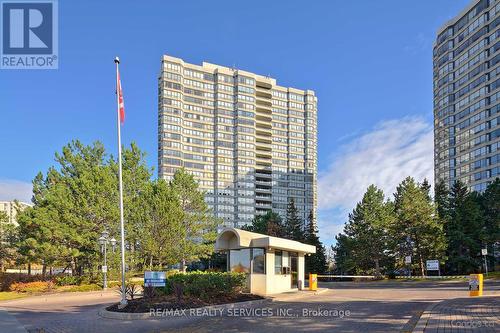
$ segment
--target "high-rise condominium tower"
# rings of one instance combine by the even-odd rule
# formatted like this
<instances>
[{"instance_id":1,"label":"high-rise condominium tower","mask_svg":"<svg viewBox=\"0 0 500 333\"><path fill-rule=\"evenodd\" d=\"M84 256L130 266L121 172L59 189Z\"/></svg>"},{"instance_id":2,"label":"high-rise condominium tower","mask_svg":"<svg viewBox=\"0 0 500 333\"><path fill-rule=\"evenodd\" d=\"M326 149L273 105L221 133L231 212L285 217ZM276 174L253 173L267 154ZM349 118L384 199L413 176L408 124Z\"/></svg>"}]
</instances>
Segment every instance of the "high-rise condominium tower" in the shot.
<instances>
[{"instance_id":1,"label":"high-rise condominium tower","mask_svg":"<svg viewBox=\"0 0 500 333\"><path fill-rule=\"evenodd\" d=\"M435 177L436 181L443 180L447 186L452 186L454 182L460 180L469 186L471 190L483 191L492 180L499 176L500 162L499 154L500 140L500 74L500 37L500 2L492 0L475 0L455 18L445 24L439 31L433 50L434 76L434 129Z\"/></svg>"},{"instance_id":2,"label":"high-rise condominium tower","mask_svg":"<svg viewBox=\"0 0 500 333\"><path fill-rule=\"evenodd\" d=\"M225 225L240 226L250 223L254 217L272 210L285 217L288 200L293 199L299 211L299 217L306 219L311 211L315 213L317 198L316 190L317 164L317 99L313 91L278 86L275 79L240 70L203 62L201 66L187 63L181 59L165 55L162 59L159 81L158 160L159 178L171 179L176 170L183 167L195 176L206 195L206 201L217 217L222 218Z\"/></svg>"}]
</instances>

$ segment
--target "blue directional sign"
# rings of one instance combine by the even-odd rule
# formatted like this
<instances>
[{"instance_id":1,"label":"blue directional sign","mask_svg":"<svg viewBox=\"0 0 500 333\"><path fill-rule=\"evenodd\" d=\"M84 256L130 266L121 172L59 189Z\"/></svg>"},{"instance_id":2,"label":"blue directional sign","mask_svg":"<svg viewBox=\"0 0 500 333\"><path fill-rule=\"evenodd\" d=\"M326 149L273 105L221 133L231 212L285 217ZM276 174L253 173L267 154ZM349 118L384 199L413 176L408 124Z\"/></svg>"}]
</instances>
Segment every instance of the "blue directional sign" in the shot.
<instances>
[{"instance_id":1,"label":"blue directional sign","mask_svg":"<svg viewBox=\"0 0 500 333\"><path fill-rule=\"evenodd\" d=\"M166 285L166 272L156 271L145 271L144 276L144 286L146 287L150 286L155 287L165 287Z\"/></svg>"}]
</instances>

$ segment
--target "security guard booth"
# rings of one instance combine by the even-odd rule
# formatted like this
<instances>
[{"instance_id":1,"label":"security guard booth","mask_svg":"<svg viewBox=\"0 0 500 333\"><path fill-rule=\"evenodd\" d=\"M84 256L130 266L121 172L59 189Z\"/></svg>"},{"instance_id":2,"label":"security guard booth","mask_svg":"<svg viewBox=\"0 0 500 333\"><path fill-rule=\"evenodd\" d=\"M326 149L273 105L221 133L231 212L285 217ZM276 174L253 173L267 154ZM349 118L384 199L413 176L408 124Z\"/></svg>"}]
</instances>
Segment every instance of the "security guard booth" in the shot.
<instances>
[{"instance_id":1,"label":"security guard booth","mask_svg":"<svg viewBox=\"0 0 500 333\"><path fill-rule=\"evenodd\" d=\"M247 273L248 286L251 293L262 295L267 295L303 289L304 283L304 256L316 253L316 248L310 245L286 239L251 232L235 228L224 228L218 235L215 246L216 251L227 253L227 271Z\"/></svg>"}]
</instances>

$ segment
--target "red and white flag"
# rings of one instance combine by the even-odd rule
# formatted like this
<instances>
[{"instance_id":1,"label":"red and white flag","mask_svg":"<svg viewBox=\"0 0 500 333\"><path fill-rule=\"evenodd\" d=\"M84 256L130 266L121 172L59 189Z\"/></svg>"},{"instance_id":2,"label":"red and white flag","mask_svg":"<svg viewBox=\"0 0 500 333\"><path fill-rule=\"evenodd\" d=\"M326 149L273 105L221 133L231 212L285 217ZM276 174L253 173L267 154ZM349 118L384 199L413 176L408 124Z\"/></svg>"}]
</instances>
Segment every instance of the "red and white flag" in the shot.
<instances>
[{"instance_id":1,"label":"red and white flag","mask_svg":"<svg viewBox=\"0 0 500 333\"><path fill-rule=\"evenodd\" d=\"M125 120L125 114L124 105L123 94L121 84L120 75L118 70L117 72L117 89L119 108L120 122L123 124Z\"/></svg>"}]
</instances>

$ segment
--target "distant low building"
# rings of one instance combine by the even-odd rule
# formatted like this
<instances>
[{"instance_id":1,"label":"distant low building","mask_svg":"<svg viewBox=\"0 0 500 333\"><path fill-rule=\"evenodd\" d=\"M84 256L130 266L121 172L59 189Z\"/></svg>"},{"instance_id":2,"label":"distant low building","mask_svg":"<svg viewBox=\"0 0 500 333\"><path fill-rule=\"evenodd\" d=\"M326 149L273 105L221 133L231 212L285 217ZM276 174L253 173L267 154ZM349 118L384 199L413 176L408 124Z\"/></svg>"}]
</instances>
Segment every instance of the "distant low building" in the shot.
<instances>
[{"instance_id":1,"label":"distant low building","mask_svg":"<svg viewBox=\"0 0 500 333\"><path fill-rule=\"evenodd\" d=\"M12 223L17 225L17 213L18 209L22 211L28 207L31 207L31 204L26 203L18 201L0 201L0 212L5 212L8 218L8 223Z\"/></svg>"}]
</instances>

